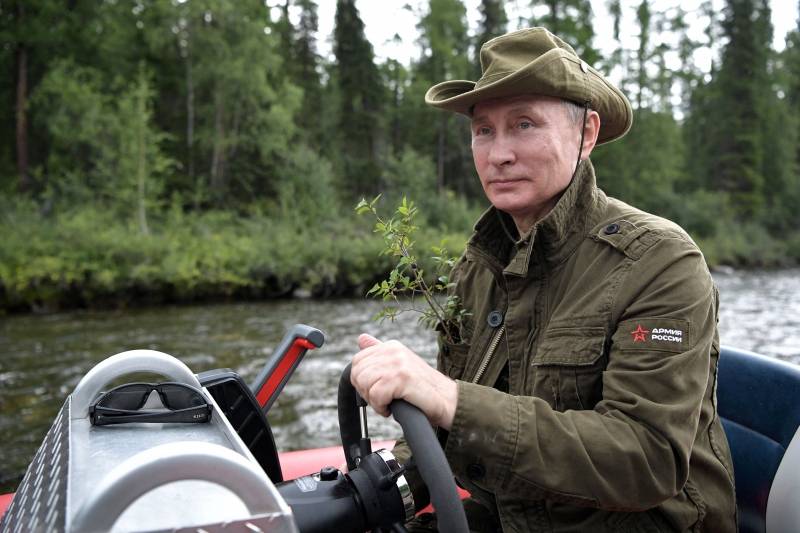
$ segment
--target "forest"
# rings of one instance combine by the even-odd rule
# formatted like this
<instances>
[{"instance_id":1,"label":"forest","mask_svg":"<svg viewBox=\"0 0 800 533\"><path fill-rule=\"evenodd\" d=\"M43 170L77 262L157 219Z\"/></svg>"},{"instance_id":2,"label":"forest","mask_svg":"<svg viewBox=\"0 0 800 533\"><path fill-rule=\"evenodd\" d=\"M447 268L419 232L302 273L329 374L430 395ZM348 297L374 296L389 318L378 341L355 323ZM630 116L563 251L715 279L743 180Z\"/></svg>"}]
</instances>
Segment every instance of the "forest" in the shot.
<instances>
[{"instance_id":1,"label":"forest","mask_svg":"<svg viewBox=\"0 0 800 533\"><path fill-rule=\"evenodd\" d=\"M412 61L377 60L355 0L336 0L330 59L320 54L319 6L315 0L0 0L0 183L0 313L198 301L276 298L302 294L321 297L361 295L392 266L370 224L353 212L358 200L381 194L381 208L389 213L404 195L420 207L418 250L443 245L458 254L486 203L472 164L468 120L426 107L422 97L430 85L448 79L478 79L478 51L482 42L516 28L541 24L563 38L600 72L612 72L635 108L634 126L627 136L592 153L600 187L610 195L680 223L699 244L710 267L776 267L800 263L800 31L795 24L780 52L774 48L770 3L766 0L725 0L722 11L706 0L691 12L679 6L657 11L652 0L603 0L614 21L611 27L597 27L591 0L547 0L524 2L531 16L510 16L501 0L481 0L472 26L462 0L429 0L414 8L418 35L395 37L416 48ZM623 15L635 21L635 43L621 35ZM696 57L704 49L712 54L711 69L700 69ZM598 36L617 44L613 53L600 53ZM708 21L701 36L689 31L693 20Z\"/></svg>"}]
</instances>

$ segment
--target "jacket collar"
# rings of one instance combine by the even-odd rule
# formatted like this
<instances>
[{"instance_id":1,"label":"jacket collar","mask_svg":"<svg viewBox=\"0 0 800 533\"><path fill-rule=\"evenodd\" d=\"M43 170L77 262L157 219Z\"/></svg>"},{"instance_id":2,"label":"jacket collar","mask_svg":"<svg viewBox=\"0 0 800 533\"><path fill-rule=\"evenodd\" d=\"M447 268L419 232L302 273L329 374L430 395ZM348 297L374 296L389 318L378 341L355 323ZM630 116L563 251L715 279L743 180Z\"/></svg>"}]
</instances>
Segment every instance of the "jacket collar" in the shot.
<instances>
[{"instance_id":1,"label":"jacket collar","mask_svg":"<svg viewBox=\"0 0 800 533\"><path fill-rule=\"evenodd\" d=\"M579 165L572 180L553 209L542 219L535 224L530 233L520 239L512 218L507 214L493 207L489 208L476 223L474 234L467 245L498 261L505 273L522 277L527 276L532 257L537 257L541 266L554 266L564 261L575 249L586 233L587 229L593 227L599 211L597 207L606 200L605 195L597 189L594 169L588 158Z\"/></svg>"}]
</instances>

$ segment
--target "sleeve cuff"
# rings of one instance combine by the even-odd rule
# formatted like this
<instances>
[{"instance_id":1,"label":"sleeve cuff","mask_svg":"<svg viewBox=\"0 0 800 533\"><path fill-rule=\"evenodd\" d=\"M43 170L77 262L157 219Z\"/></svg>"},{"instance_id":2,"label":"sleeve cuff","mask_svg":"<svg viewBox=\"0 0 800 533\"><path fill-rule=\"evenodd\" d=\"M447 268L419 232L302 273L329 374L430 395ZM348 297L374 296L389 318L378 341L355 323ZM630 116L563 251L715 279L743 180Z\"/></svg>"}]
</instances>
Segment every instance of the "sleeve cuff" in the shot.
<instances>
[{"instance_id":1,"label":"sleeve cuff","mask_svg":"<svg viewBox=\"0 0 800 533\"><path fill-rule=\"evenodd\" d=\"M495 491L504 485L510 472L518 441L519 421L518 406L513 397L490 387L458 381L458 401L453 422L445 449L445 454L455 475L464 478L486 490Z\"/></svg>"}]
</instances>

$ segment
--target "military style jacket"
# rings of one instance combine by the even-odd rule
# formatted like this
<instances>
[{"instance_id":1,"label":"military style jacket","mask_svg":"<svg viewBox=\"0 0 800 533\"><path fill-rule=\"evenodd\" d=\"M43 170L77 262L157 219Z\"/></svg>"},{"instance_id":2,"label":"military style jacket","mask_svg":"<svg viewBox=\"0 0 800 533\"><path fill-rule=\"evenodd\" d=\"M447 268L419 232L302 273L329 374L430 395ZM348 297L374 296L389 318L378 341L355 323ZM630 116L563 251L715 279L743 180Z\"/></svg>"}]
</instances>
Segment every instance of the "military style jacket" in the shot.
<instances>
[{"instance_id":1,"label":"military style jacket","mask_svg":"<svg viewBox=\"0 0 800 533\"><path fill-rule=\"evenodd\" d=\"M483 215L452 276L456 292L469 315L457 344L440 343L438 369L458 381L458 402L452 427L444 442L445 453L458 480L493 515L503 531L692 531L735 532L736 524L732 463L725 435L715 409L719 342L717 330L717 293L701 253L687 234L677 225L610 198L596 187L592 163L585 161L553 210L523 239L513 242L513 221L493 207Z\"/></svg>"}]
</instances>

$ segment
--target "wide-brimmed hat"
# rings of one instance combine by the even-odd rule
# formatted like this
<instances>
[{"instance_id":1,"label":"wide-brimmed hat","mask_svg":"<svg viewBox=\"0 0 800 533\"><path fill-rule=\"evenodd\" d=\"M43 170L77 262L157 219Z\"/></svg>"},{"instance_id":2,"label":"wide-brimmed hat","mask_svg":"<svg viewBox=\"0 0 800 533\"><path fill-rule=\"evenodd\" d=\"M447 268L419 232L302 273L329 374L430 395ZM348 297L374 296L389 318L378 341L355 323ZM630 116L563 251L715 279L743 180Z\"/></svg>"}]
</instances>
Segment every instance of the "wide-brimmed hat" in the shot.
<instances>
[{"instance_id":1,"label":"wide-brimmed hat","mask_svg":"<svg viewBox=\"0 0 800 533\"><path fill-rule=\"evenodd\" d=\"M632 123L632 108L625 95L593 68L580 59L573 49L561 39L544 28L528 28L509 33L486 42L481 48L480 55L482 75L478 81L454 80L440 83L430 88L425 95L425 102L432 106L470 116L472 108L475 104L484 100L528 94L543 95L572 101L582 106L586 104L599 113L601 124L597 144L606 143L622 137L630 128Z\"/></svg>"}]
</instances>

